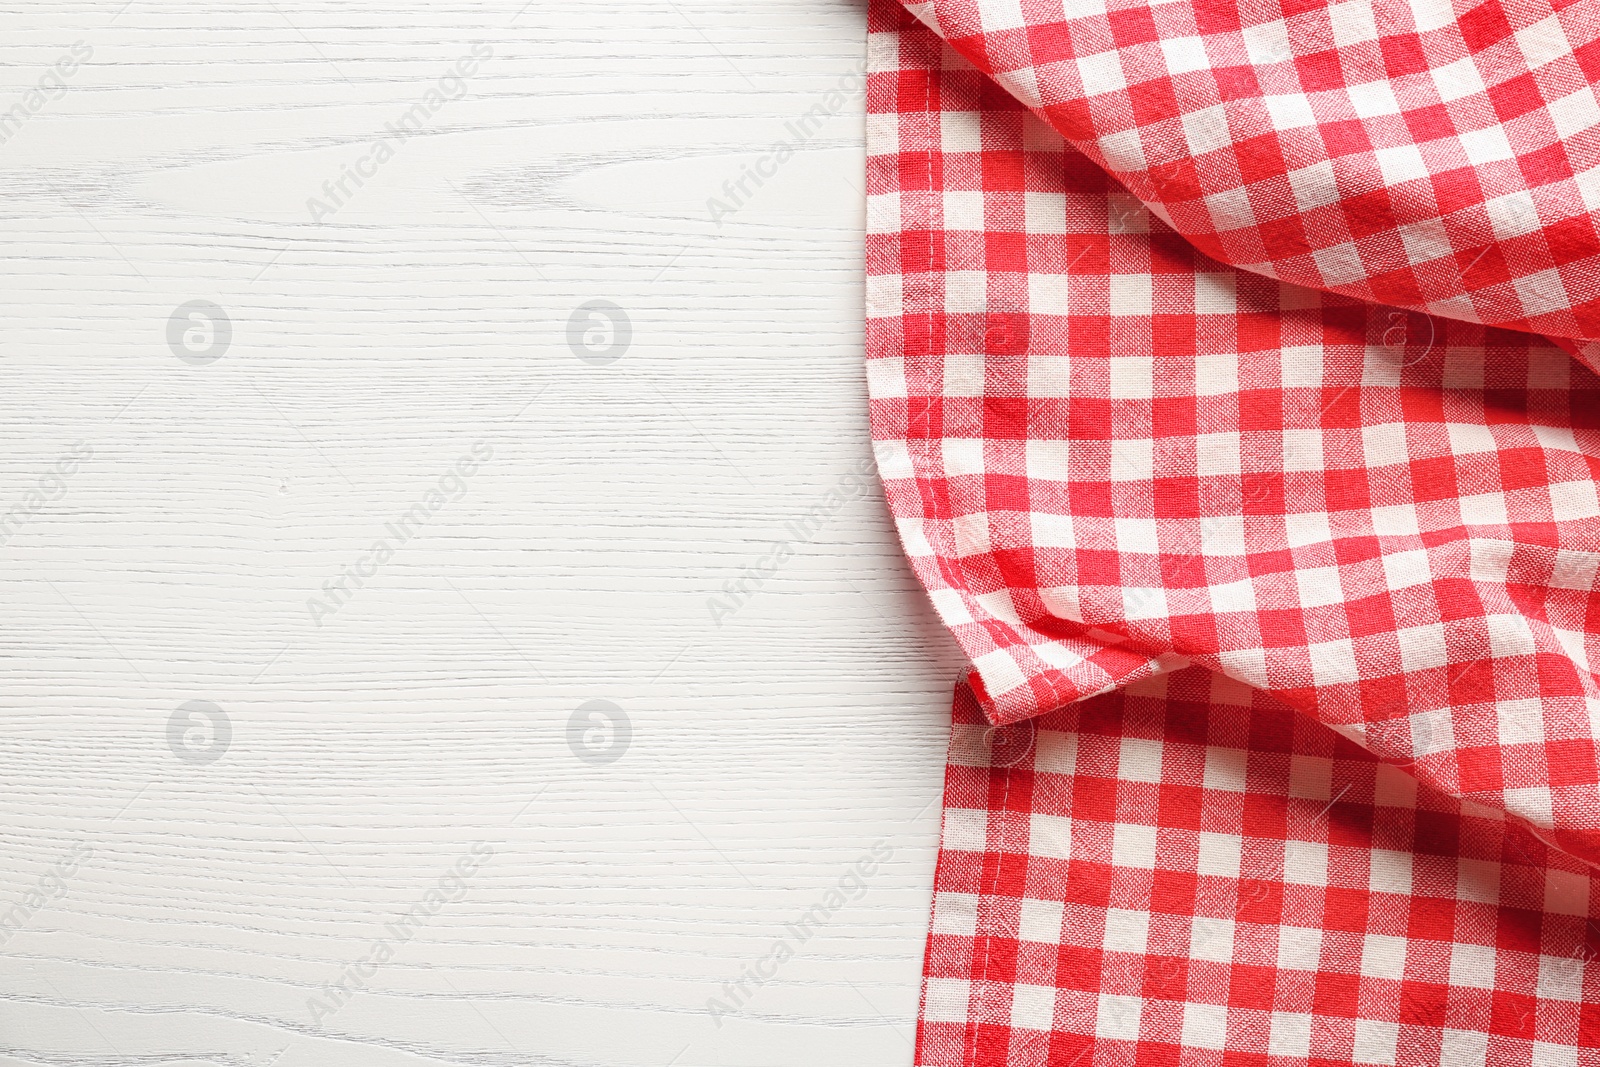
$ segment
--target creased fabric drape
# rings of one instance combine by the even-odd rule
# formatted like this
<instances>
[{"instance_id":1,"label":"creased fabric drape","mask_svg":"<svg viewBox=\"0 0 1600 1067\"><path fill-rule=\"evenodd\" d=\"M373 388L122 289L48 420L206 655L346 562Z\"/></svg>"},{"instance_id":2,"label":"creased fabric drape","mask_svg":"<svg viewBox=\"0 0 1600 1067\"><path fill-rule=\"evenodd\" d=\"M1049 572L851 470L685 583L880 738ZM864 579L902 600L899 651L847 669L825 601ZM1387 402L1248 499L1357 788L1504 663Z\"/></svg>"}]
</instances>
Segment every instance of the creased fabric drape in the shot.
<instances>
[{"instance_id":1,"label":"creased fabric drape","mask_svg":"<svg viewBox=\"0 0 1600 1067\"><path fill-rule=\"evenodd\" d=\"M1600 61L1596 6L1534 3L1050 4L1021 0L873 1L868 92L867 374L879 467L908 558L974 667L959 704L920 1042L926 1063L1121 1063L1590 1063L1599 1040L1591 872L1600 858L1594 612L1600 557L1600 381L1586 363L1599 328L1600 243L1590 206L1600 186L1600 110L1587 73ZM1044 818L1067 821L1072 849L1036 840ZM1253 924L1226 943L1193 932L1211 921ZM982 758L961 738L986 721ZM1055 961L1024 981L1022 959ZM1322 928L1318 951L1291 946Z\"/></svg>"}]
</instances>

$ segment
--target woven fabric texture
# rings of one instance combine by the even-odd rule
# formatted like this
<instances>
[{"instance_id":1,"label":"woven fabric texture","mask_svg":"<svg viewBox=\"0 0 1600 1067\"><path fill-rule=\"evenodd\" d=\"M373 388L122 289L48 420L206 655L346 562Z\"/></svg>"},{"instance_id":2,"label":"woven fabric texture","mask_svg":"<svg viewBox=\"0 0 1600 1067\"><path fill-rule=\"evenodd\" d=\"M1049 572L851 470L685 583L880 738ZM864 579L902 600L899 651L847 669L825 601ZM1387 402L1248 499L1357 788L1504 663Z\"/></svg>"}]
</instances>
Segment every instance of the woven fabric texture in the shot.
<instances>
[{"instance_id":1,"label":"woven fabric texture","mask_svg":"<svg viewBox=\"0 0 1600 1067\"><path fill-rule=\"evenodd\" d=\"M1067 6L1018 0L874 1L869 12L867 374L879 467L910 563L974 666L958 710L919 1045L922 1063L1598 1064L1589 926L1592 864L1600 860L1599 652L1590 629L1600 562L1600 381L1585 363L1594 336L1595 230L1586 200L1600 108L1589 85L1591 7L1322 3L1238 12L1207 4ZM1243 768L1232 785L1213 784L1212 749ZM977 729L993 750L974 758L962 732ZM1053 740L1024 751L1009 730Z\"/></svg>"}]
</instances>

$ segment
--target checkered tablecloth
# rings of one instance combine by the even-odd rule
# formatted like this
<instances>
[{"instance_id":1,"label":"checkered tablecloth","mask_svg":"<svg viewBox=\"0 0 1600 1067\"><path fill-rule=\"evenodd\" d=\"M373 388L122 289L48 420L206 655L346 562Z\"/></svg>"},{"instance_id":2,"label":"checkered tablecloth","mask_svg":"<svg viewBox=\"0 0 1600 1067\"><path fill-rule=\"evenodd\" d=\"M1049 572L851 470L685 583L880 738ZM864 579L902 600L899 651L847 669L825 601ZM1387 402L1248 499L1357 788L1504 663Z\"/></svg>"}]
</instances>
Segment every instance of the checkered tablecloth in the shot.
<instances>
[{"instance_id":1,"label":"checkered tablecloth","mask_svg":"<svg viewBox=\"0 0 1600 1067\"><path fill-rule=\"evenodd\" d=\"M1600 564L1600 380L1584 365L1596 328L1597 236L1584 191L1600 179L1600 110L1583 71L1600 60L1594 5L1317 3L1247 11L1219 4L1081 6L998 0L872 4L869 36L868 378L880 470L911 564L974 665L969 706L957 723L922 1028L923 1063L1599 1064L1600 1028L1580 1002L1600 993L1589 957L1590 865L1600 860L1596 642L1588 628ZM1008 739L982 761L961 746L978 714L1079 753L1044 773ZM1212 749L1237 763L1235 785L1213 786ZM1121 754L1085 768L1082 752L1105 744ZM1206 860L1209 838L1246 868ZM1039 835L1041 824L1073 835L1067 847Z\"/></svg>"},{"instance_id":2,"label":"checkered tablecloth","mask_svg":"<svg viewBox=\"0 0 1600 1067\"><path fill-rule=\"evenodd\" d=\"M1590 85L1600 77L1600 9L1592 2L1401 0L1304 0L1280 3L999 0L938 0L905 6L1208 256L1259 274L1431 314L1588 340L1600 333L1600 240L1591 215L1600 197L1600 109Z\"/></svg>"},{"instance_id":3,"label":"checkered tablecloth","mask_svg":"<svg viewBox=\"0 0 1600 1067\"><path fill-rule=\"evenodd\" d=\"M928 940L917 1062L932 1067L1086 1067L1139 1064L1345 1067L1351 1063L1448 1067L1575 1067L1600 1063L1600 939L1588 869L1490 811L1450 798L1255 690L1199 668L1189 668L1007 727L990 727L967 688L957 693L934 906Z\"/></svg>"}]
</instances>

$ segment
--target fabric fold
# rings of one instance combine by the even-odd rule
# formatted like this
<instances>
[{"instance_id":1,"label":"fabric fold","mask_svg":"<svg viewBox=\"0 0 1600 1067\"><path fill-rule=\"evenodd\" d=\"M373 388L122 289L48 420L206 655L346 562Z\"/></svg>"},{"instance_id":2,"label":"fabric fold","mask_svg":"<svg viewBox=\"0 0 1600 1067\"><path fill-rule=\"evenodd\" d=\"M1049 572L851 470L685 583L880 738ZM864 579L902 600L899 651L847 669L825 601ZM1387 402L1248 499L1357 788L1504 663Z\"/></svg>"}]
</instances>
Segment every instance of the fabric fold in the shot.
<instances>
[{"instance_id":1,"label":"fabric fold","mask_svg":"<svg viewBox=\"0 0 1600 1067\"><path fill-rule=\"evenodd\" d=\"M934 0L904 6L1209 257L1268 277L1428 314L1548 334L1587 360L1584 342L1600 336L1600 235L1591 212L1600 201L1600 110L1590 85L1600 78L1600 31L1593 2L1518 1L1452 5L1448 0L1379 0L1234 4L1231 0L1167 3Z\"/></svg>"},{"instance_id":2,"label":"fabric fold","mask_svg":"<svg viewBox=\"0 0 1600 1067\"><path fill-rule=\"evenodd\" d=\"M1600 1067L1600 751L1600 599L1600 403L1593 200L1599 108L1587 72L1599 59L1591 4L1283 0L1282 6L1017 0L871 1L868 96L867 375L878 467L910 564L974 667L955 697L941 845L925 963L916 1061L928 1067L1163 1065L1218 1067Z\"/></svg>"},{"instance_id":3,"label":"fabric fold","mask_svg":"<svg viewBox=\"0 0 1600 1067\"><path fill-rule=\"evenodd\" d=\"M1546 841L1592 864L1600 860L1597 645L1590 631L1600 559L1600 378L1529 329L1554 323L1497 314L1510 330L1358 299L1275 260L1270 269L1314 285L1266 278L1261 260L1228 266L1196 247L1236 256L1158 197L1153 210L1106 170L1105 137L1082 150L1040 119L1042 114L1082 139L1105 100L1067 106L1084 69L1122 65L1124 105L1138 96L1131 56L1166 49L1177 20L1215 15L1178 3L1062 15L1060 5L957 0L910 7L1011 88L1027 83L1039 99L1020 100L893 4L873 5L869 86L868 379L878 463L907 554L944 620L973 661L975 697L993 723L1017 722L1193 663L1258 689L1449 796L1510 815ZM1342 37L1334 58L1390 47L1397 32L1389 16ZM1487 163L1471 172L1486 198L1506 192ZM1126 11L1156 36L1121 46ZM1531 267L1516 244L1500 241L1497 254ZM1479 65L1497 61L1499 45L1472 54ZM1043 41L1072 54L1044 62ZM1347 118L1313 126L1326 140ZM1340 168L1322 195L1344 194Z\"/></svg>"}]
</instances>

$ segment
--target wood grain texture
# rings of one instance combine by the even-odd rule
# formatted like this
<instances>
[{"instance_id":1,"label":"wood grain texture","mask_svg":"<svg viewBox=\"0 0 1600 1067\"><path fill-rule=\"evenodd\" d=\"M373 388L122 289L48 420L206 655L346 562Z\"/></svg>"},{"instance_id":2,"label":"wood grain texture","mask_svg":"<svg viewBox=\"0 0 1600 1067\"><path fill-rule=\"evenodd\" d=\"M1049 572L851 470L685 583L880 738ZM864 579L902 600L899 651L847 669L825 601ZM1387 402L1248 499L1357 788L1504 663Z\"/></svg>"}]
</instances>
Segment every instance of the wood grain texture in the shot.
<instances>
[{"instance_id":1,"label":"wood grain texture","mask_svg":"<svg viewBox=\"0 0 1600 1067\"><path fill-rule=\"evenodd\" d=\"M714 221L706 204L860 67L865 8L854 0L559 2L219 0L29 0L0 14L0 114L21 107L0 145L4 391L0 393L0 657L0 1065L739 1065L908 1063L938 821L949 686L961 662L909 575L877 487L849 481L869 451L861 364L862 100L851 95L737 211ZM331 216L307 207L477 45L493 53ZM743 1004L717 1020L706 1009L843 878L852 892ZM591 299L625 308L633 342L615 363L591 366L568 349L568 317ZM173 310L198 299L225 309L232 341L214 362L184 361L167 340ZM598 699L626 714L632 739L614 763L580 759L607 736L571 734L573 712ZM370 572L327 614L307 607L350 567ZM421 503L426 518L379 564L372 547ZM728 614L707 605L751 571L767 573ZM893 854L856 890L846 875L874 845ZM56 65L81 42L92 54L67 76ZM476 445L491 454L467 476L451 474Z\"/></svg>"}]
</instances>

